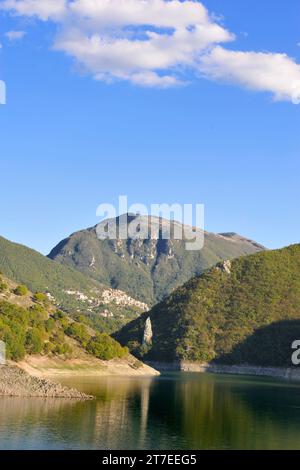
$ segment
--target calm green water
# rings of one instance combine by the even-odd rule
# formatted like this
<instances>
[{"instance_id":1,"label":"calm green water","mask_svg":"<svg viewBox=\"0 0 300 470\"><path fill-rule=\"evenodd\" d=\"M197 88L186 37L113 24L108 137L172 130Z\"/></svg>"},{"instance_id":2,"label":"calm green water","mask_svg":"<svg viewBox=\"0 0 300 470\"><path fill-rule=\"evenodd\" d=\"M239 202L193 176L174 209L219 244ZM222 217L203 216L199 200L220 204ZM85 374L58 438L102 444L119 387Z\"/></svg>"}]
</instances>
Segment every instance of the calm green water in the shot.
<instances>
[{"instance_id":1,"label":"calm green water","mask_svg":"<svg viewBox=\"0 0 300 470\"><path fill-rule=\"evenodd\" d=\"M118 378L91 378L63 381L97 397L94 401L81 403L58 399L28 399L0 398L0 449L180 449L300 449L300 386L263 379L254 379L247 377L219 376L202 374L189 374L183 373L166 375L159 378L150 379Z\"/></svg>"}]
</instances>

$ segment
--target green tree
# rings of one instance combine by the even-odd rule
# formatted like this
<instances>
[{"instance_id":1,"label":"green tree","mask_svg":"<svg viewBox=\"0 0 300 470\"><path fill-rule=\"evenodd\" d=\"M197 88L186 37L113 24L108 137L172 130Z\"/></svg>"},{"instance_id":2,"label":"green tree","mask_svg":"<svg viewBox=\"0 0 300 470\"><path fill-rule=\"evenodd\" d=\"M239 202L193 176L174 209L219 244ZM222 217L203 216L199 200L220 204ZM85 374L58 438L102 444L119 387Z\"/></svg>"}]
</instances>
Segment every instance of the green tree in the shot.
<instances>
[{"instance_id":1,"label":"green tree","mask_svg":"<svg viewBox=\"0 0 300 470\"><path fill-rule=\"evenodd\" d=\"M75 322L70 325L69 325L65 331L66 334L71 337L80 342L80 344L84 346L85 347L90 338L90 336L85 326L81 324Z\"/></svg>"},{"instance_id":2,"label":"green tree","mask_svg":"<svg viewBox=\"0 0 300 470\"><path fill-rule=\"evenodd\" d=\"M26 351L30 354L40 354L43 348L43 340L40 329L34 328L30 330L29 330L26 335L25 344Z\"/></svg>"},{"instance_id":3,"label":"green tree","mask_svg":"<svg viewBox=\"0 0 300 470\"><path fill-rule=\"evenodd\" d=\"M45 329L47 333L51 333L55 328L56 324L55 320L53 318L49 318L45 323Z\"/></svg>"},{"instance_id":4,"label":"green tree","mask_svg":"<svg viewBox=\"0 0 300 470\"><path fill-rule=\"evenodd\" d=\"M102 360L106 361L111 360L115 358L122 358L128 355L128 349L122 347L119 343L114 340L107 334L103 333L104 334L97 334L95 337L91 338L87 346L87 351L91 354Z\"/></svg>"}]
</instances>

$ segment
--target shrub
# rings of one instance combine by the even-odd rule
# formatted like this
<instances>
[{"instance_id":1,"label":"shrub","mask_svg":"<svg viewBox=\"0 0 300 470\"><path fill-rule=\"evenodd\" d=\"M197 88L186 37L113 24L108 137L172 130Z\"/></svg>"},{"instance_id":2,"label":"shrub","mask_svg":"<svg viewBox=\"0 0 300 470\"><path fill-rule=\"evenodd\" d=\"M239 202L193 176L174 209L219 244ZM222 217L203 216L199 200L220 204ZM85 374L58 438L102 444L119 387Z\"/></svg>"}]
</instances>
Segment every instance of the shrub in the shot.
<instances>
[{"instance_id":1,"label":"shrub","mask_svg":"<svg viewBox=\"0 0 300 470\"><path fill-rule=\"evenodd\" d=\"M59 325L63 328L61 329L66 330L68 328L69 324L70 323L68 318L66 317L67 318L61 318L59 321Z\"/></svg>"},{"instance_id":2,"label":"shrub","mask_svg":"<svg viewBox=\"0 0 300 470\"><path fill-rule=\"evenodd\" d=\"M29 324L28 326L37 328L43 330L44 333L45 331L45 323L48 318L48 312L39 305L35 304L32 308L31 306L28 312L29 312Z\"/></svg>"},{"instance_id":3,"label":"shrub","mask_svg":"<svg viewBox=\"0 0 300 470\"><path fill-rule=\"evenodd\" d=\"M47 297L44 293L38 292L34 294L33 299L36 302L42 303L47 301Z\"/></svg>"},{"instance_id":4,"label":"shrub","mask_svg":"<svg viewBox=\"0 0 300 470\"><path fill-rule=\"evenodd\" d=\"M28 291L28 288L24 285L19 285L14 291L15 294L19 296L23 296L27 295Z\"/></svg>"},{"instance_id":5,"label":"shrub","mask_svg":"<svg viewBox=\"0 0 300 470\"><path fill-rule=\"evenodd\" d=\"M54 313L53 317L56 321L57 320L63 319L67 317L65 313L59 310L58 310Z\"/></svg>"},{"instance_id":6,"label":"shrub","mask_svg":"<svg viewBox=\"0 0 300 470\"><path fill-rule=\"evenodd\" d=\"M68 344L64 342L65 343L59 344L58 344L54 347L53 352L55 354L60 355L64 355L72 353L72 349Z\"/></svg>"},{"instance_id":7,"label":"shrub","mask_svg":"<svg viewBox=\"0 0 300 470\"><path fill-rule=\"evenodd\" d=\"M55 330L52 335L51 337L51 341L56 344L62 344L64 342L65 338L63 331L59 330Z\"/></svg>"},{"instance_id":8,"label":"shrub","mask_svg":"<svg viewBox=\"0 0 300 470\"><path fill-rule=\"evenodd\" d=\"M42 305L36 304L35 304L30 307L30 313L31 311L34 315L37 314L44 312L45 312L45 310Z\"/></svg>"},{"instance_id":9,"label":"shrub","mask_svg":"<svg viewBox=\"0 0 300 470\"><path fill-rule=\"evenodd\" d=\"M4 282L1 282L0 280L0 292L3 292L7 290L8 289L8 285Z\"/></svg>"},{"instance_id":10,"label":"shrub","mask_svg":"<svg viewBox=\"0 0 300 470\"><path fill-rule=\"evenodd\" d=\"M43 349L43 353L47 355L51 353L55 349L55 345L52 342L48 341L44 343Z\"/></svg>"}]
</instances>

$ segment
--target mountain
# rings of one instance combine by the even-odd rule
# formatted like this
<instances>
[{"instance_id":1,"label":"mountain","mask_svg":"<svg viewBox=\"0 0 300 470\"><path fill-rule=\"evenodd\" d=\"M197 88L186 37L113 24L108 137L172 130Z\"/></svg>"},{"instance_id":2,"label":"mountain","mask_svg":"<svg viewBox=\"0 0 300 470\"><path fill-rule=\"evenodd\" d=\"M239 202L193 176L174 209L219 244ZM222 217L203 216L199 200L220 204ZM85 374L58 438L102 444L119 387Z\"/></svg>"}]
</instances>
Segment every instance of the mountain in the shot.
<instances>
[{"instance_id":1,"label":"mountain","mask_svg":"<svg viewBox=\"0 0 300 470\"><path fill-rule=\"evenodd\" d=\"M137 240L131 237L126 240L119 239L113 240L100 240L97 235L97 226L74 233L57 245L49 254L49 258L77 270L102 283L126 292L130 295L149 304L154 304L167 296L171 292L194 276L198 275L221 260L235 258L239 256L254 253L265 249L260 245L234 233L216 234L205 232L205 240L204 249L197 251L187 251L185 246L186 240L175 240L173 234L176 229L183 231L183 225L176 222L172 223L170 240L163 239L162 234L167 227L168 221L161 219L136 215L128 215L128 222L124 221L124 216L115 220L118 232L127 230L127 225L132 223L141 228L148 227L152 224L159 226L159 237L148 237L144 240ZM111 223L111 219L105 223Z\"/></svg>"},{"instance_id":2,"label":"mountain","mask_svg":"<svg viewBox=\"0 0 300 470\"><path fill-rule=\"evenodd\" d=\"M123 345L127 345L137 356L147 360L171 362L175 361L196 361L201 363L214 362L224 364L246 364L264 366L274 366L291 367L292 343L296 340L300 340L300 245L295 245L279 250L262 252L221 263L200 276L192 279L147 313L127 325L115 336Z\"/></svg>"},{"instance_id":3,"label":"mountain","mask_svg":"<svg viewBox=\"0 0 300 470\"><path fill-rule=\"evenodd\" d=\"M120 328L125 323L139 316L142 311L147 310L148 306L120 291L113 290L86 276L72 268L55 262L35 251L22 245L17 244L0 237L0 271L6 276L17 283L24 284L32 291L47 293L49 298L60 308L74 314L83 314L91 319L93 325L102 331L110 332Z\"/></svg>"}]
</instances>

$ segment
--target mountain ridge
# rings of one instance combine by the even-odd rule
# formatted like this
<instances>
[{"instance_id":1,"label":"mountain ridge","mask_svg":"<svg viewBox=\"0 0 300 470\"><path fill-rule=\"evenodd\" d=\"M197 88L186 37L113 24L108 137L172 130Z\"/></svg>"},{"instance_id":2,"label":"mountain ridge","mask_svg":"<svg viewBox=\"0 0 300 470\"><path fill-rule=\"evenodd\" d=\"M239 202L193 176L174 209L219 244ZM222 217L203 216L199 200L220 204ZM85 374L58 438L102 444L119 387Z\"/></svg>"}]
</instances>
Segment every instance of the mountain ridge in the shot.
<instances>
[{"instance_id":1,"label":"mountain ridge","mask_svg":"<svg viewBox=\"0 0 300 470\"><path fill-rule=\"evenodd\" d=\"M196 229L204 233L205 242L202 250L196 251L187 251L185 245L187 239L179 240L173 238L164 240L161 235L169 222L168 220L130 214L129 223L148 227L153 220L160 237L149 237L143 240L137 240L130 237L126 240L118 238L114 240L99 240L97 233L97 226L75 232L63 240L51 250L48 257L63 264L74 268L94 279L102 283L124 291L130 295L152 305L161 300L173 290L181 285L192 277L201 273L223 259L232 259L239 256L265 250L263 246L256 242L235 233L214 234ZM125 223L122 217L103 222L103 224L115 219L117 229L121 230L125 228L119 225ZM171 235L177 229L184 226L178 222L171 222ZM194 228L186 226L190 230Z\"/></svg>"}]
</instances>

